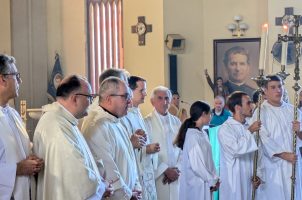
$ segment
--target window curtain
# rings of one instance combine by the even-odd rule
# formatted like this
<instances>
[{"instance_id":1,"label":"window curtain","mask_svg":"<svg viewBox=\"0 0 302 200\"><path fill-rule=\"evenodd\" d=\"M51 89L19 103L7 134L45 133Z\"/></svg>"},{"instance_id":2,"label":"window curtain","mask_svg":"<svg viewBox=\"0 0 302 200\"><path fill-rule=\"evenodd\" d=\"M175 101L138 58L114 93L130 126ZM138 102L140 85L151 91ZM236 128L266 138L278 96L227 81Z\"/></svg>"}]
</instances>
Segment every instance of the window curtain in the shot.
<instances>
[{"instance_id":1,"label":"window curtain","mask_svg":"<svg viewBox=\"0 0 302 200\"><path fill-rule=\"evenodd\" d=\"M122 12L122 0L87 0L88 36L89 46L88 50L89 60L89 77L93 92L99 91L98 90L99 85L98 80L99 75L105 70L109 68L123 68L124 65L123 60L123 36L122 31L123 27Z\"/></svg>"}]
</instances>

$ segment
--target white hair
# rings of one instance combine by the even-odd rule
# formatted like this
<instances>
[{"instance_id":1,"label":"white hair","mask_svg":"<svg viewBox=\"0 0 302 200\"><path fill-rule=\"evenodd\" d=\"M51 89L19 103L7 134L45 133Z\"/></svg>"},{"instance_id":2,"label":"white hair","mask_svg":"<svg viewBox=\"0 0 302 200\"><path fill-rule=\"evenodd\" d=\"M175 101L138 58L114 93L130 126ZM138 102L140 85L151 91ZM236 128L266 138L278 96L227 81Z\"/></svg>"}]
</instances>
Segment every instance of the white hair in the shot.
<instances>
[{"instance_id":1,"label":"white hair","mask_svg":"<svg viewBox=\"0 0 302 200\"><path fill-rule=\"evenodd\" d=\"M152 90L152 91L150 99L151 99L151 100L155 98L157 92L166 92L169 98L169 100L170 102L172 98L172 94L171 92L167 87L163 86L158 86L156 87Z\"/></svg>"},{"instance_id":2,"label":"white hair","mask_svg":"<svg viewBox=\"0 0 302 200\"><path fill-rule=\"evenodd\" d=\"M217 95L214 99L214 100L217 99L221 100L224 104L225 102L225 98L223 96Z\"/></svg>"}]
</instances>

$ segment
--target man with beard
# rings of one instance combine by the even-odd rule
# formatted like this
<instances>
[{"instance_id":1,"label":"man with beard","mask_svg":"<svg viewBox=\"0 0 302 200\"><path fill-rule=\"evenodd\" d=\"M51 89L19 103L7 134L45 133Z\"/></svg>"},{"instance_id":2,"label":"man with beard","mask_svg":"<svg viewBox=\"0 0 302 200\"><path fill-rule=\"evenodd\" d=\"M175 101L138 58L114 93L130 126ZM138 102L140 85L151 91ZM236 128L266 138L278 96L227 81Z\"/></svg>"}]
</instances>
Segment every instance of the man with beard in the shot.
<instances>
[{"instance_id":1,"label":"man with beard","mask_svg":"<svg viewBox=\"0 0 302 200\"><path fill-rule=\"evenodd\" d=\"M219 196L220 200L249 200L252 196L252 187L258 187L260 183L260 179L258 178L252 182L253 168L253 154L258 148L253 133L260 129L261 124L258 120L250 126L246 123L246 117L252 116L253 107L252 106L252 102L249 96L243 92L235 92L230 95L227 103L230 110L233 114L232 119L231 117L222 125L218 132L218 137L221 149L220 168L220 173L221 183Z\"/></svg>"}]
</instances>

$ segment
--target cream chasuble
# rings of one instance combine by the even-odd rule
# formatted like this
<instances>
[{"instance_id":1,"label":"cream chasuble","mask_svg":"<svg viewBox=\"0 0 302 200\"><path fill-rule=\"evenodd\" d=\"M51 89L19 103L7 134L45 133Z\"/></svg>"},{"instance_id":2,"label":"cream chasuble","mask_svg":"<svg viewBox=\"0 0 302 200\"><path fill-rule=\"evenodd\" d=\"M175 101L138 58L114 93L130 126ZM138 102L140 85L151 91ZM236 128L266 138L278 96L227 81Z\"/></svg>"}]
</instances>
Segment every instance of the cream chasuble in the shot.
<instances>
[{"instance_id":1,"label":"cream chasuble","mask_svg":"<svg viewBox=\"0 0 302 200\"><path fill-rule=\"evenodd\" d=\"M54 103L43 107L43 114L36 128L34 138L34 151L37 156L44 159L45 163L44 171L40 172L38 177L37 198L39 200L87 200L95 200L101 198L105 190L105 184L99 172L93 157L84 138L78 129L78 120L62 106L56 102Z\"/></svg>"},{"instance_id":2,"label":"cream chasuble","mask_svg":"<svg viewBox=\"0 0 302 200\"><path fill-rule=\"evenodd\" d=\"M120 120L107 112L100 107L100 106L92 108L94 109L90 109L87 117L85 117L82 130L89 146L98 164L99 169L104 178L113 185L114 193L109 199L115 200L130 199L132 195L132 191L135 189L141 189L138 178L135 157L131 143L127 132L120 122Z\"/></svg>"}]
</instances>

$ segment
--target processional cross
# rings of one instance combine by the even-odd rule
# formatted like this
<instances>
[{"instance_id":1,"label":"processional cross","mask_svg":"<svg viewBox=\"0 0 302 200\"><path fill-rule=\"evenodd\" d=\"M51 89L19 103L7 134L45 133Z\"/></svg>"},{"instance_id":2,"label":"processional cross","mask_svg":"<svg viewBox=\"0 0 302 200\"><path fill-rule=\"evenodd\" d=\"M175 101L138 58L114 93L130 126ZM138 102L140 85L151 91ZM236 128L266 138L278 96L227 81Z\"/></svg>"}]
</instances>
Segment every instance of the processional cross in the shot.
<instances>
[{"instance_id":1,"label":"processional cross","mask_svg":"<svg viewBox=\"0 0 302 200\"><path fill-rule=\"evenodd\" d=\"M299 29L300 25L302 22L302 17L299 15L294 15L293 12L293 7L292 10L291 14L286 14L284 15L282 20L282 24L292 28L293 33L290 35L283 35L283 37L280 33L278 36L278 41L281 41L286 42L291 41L294 43L295 47L295 58L294 79L295 83L293 87L294 91L295 91L294 106L294 121L298 120L298 102L299 102L298 98L299 96L298 91L299 91L301 87L298 82L300 79L299 59L301 55L301 47L302 37L300 33L299 35ZM292 164L291 189L291 200L295 200L295 195L296 173L296 164ZM292 145L293 153L296 153L297 133L298 132L294 132L293 134L293 138Z\"/></svg>"},{"instance_id":2,"label":"processional cross","mask_svg":"<svg viewBox=\"0 0 302 200\"><path fill-rule=\"evenodd\" d=\"M294 14L294 8L292 7L288 7L284 8L284 15L281 17L276 17L275 20L275 25L278 26L283 26L283 21L284 17L289 16L293 16ZM289 28L289 34L292 35L293 33L293 28L292 26L287 28Z\"/></svg>"}]
</instances>

